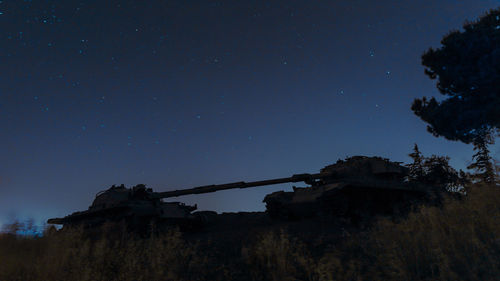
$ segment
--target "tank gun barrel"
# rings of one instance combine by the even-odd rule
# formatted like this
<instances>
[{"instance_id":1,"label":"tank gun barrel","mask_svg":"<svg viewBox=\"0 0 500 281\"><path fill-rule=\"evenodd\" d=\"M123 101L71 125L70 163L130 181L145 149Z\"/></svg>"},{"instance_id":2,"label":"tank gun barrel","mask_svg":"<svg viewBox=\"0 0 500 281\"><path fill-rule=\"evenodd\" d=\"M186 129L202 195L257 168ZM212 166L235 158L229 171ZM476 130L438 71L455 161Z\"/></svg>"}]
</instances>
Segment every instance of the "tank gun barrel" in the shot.
<instances>
[{"instance_id":1,"label":"tank gun barrel","mask_svg":"<svg viewBox=\"0 0 500 281\"><path fill-rule=\"evenodd\" d=\"M280 178L267 180L248 182L243 181L224 184L214 185L206 185L188 189L171 191L162 192L158 192L153 195L157 198L165 198L174 197L193 194L198 194L209 193L229 189L240 188L240 189L253 187L271 185L293 182L304 182L308 183L325 176L321 174L305 174L296 174L290 177Z\"/></svg>"}]
</instances>

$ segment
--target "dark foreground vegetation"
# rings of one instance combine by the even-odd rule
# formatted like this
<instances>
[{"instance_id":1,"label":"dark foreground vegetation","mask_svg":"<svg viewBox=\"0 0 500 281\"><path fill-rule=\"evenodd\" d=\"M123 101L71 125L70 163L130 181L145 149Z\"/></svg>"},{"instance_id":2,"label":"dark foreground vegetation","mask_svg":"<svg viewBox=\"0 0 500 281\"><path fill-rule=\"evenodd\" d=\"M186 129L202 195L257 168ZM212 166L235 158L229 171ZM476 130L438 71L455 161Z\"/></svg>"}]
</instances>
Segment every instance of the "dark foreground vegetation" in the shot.
<instances>
[{"instance_id":1,"label":"dark foreground vegetation","mask_svg":"<svg viewBox=\"0 0 500 281\"><path fill-rule=\"evenodd\" d=\"M448 199L442 208L432 207L422 207L401 220L380 218L369 227L343 229L340 239L329 240L318 234L318 239L306 240L290 233L286 229L262 231L251 240L243 239L241 245L226 247L222 244L190 238L176 230L142 239L110 227L100 239L90 239L82 230L58 231L48 228L42 237L23 236L5 232L0 237L0 280L236 280L497 280L500 275L500 188L476 184L470 188L467 196L460 200Z\"/></svg>"}]
</instances>

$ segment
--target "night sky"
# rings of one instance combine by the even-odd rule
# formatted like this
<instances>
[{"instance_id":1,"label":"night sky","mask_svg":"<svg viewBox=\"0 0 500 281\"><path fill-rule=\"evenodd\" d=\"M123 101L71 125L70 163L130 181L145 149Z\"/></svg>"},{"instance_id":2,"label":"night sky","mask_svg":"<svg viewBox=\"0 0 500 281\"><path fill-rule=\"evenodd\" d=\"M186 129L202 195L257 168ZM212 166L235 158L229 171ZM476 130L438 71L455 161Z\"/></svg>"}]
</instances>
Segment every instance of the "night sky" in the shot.
<instances>
[{"instance_id":1,"label":"night sky","mask_svg":"<svg viewBox=\"0 0 500 281\"><path fill-rule=\"evenodd\" d=\"M408 154L416 142L424 154L450 155L454 167L463 168L471 161L472 146L437 138L426 132L426 124L409 109L414 98L439 95L434 82L425 75L419 57L430 47L439 47L440 39L451 30L460 28L465 20L472 20L500 4L499 0L433 1L428 0L246 1L69 1L3 0L0 4L0 225L14 219L35 218L38 222L88 208L97 192L115 184L135 185L141 182L159 192L201 185L291 176L296 173L315 172L340 158L356 155L380 156L409 163ZM197 203L200 210L231 211L262 211L264 194L292 186L288 185L229 191L174 199L191 204ZM499 145L491 148L493 156L499 158Z\"/></svg>"}]
</instances>

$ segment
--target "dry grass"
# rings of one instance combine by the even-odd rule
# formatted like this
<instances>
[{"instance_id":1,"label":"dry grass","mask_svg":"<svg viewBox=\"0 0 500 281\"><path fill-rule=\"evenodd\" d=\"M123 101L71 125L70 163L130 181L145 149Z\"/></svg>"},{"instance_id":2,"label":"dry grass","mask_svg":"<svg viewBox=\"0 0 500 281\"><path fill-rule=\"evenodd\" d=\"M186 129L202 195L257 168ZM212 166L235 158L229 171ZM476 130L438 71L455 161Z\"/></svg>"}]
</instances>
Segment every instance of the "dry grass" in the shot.
<instances>
[{"instance_id":1,"label":"dry grass","mask_svg":"<svg viewBox=\"0 0 500 281\"><path fill-rule=\"evenodd\" d=\"M475 186L463 201L450 200L441 208L431 207L421 208L419 212L411 214L407 219L397 224L384 220L379 222L376 229L371 234L371 247L378 256L379 272L390 279L409 280L498 280L500 273L500 189L496 187Z\"/></svg>"},{"instance_id":2,"label":"dry grass","mask_svg":"<svg viewBox=\"0 0 500 281\"><path fill-rule=\"evenodd\" d=\"M42 237L22 237L10 234L3 234L0 238L0 280L124 280L205 280L198 277L199 272L209 272L205 267L209 264L208 260L196 250L197 245L189 244L182 239L180 231L173 231L160 236L153 236L148 239L142 239L124 236L117 238L112 235L96 240L84 236L84 232L79 229L71 230Z\"/></svg>"},{"instance_id":3,"label":"dry grass","mask_svg":"<svg viewBox=\"0 0 500 281\"><path fill-rule=\"evenodd\" d=\"M242 247L242 257L250 268L250 272L252 276L252 280L286 281L287 280L314 280L315 262L305 244L288 236L283 230L278 234L271 232L265 234L259 239L257 243L249 248Z\"/></svg>"},{"instance_id":4,"label":"dry grass","mask_svg":"<svg viewBox=\"0 0 500 281\"><path fill-rule=\"evenodd\" d=\"M186 241L178 230L144 239L133 238L109 225L105 231L112 234L99 239L88 239L80 229L56 233L48 230L43 237L30 237L15 235L12 231L0 235L0 280L225 280L497 280L500 275L500 189L486 186L474 186L467 197L460 201L448 200L442 208L424 207L398 223L384 218L377 222L371 230L360 233L353 233L334 245L328 241L322 241L324 252L312 251L313 241L300 241L283 231L264 233L252 245L242 245L239 250L231 249L232 254L223 253L228 249L216 249Z\"/></svg>"}]
</instances>

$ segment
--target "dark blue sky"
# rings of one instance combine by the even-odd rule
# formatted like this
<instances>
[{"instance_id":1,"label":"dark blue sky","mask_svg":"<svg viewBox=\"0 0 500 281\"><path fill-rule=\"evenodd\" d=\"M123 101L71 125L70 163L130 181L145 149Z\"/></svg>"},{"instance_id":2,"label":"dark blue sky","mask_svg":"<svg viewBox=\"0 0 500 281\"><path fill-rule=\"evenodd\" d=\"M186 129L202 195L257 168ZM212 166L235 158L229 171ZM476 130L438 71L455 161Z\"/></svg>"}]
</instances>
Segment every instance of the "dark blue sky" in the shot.
<instances>
[{"instance_id":1,"label":"dark blue sky","mask_svg":"<svg viewBox=\"0 0 500 281\"><path fill-rule=\"evenodd\" d=\"M0 1L0 225L15 217L33 217L40 220L88 208L96 193L112 184L145 184L159 191L209 184L289 176L295 173L314 172L340 158L356 155L376 155L407 163L413 143L418 143L424 154L450 155L454 167L463 168L471 159L473 147L431 136L425 129L426 124L413 115L410 106L415 97L439 95L434 83L425 76L420 61L421 54L430 47L436 47L447 32L499 5L500 1L485 0L449 1L412 0L293 1L9 1ZM265 194L291 186L283 185L184 197L178 200L215 211L264 210L262 200ZM492 148L493 155L499 158L499 145Z\"/></svg>"}]
</instances>

